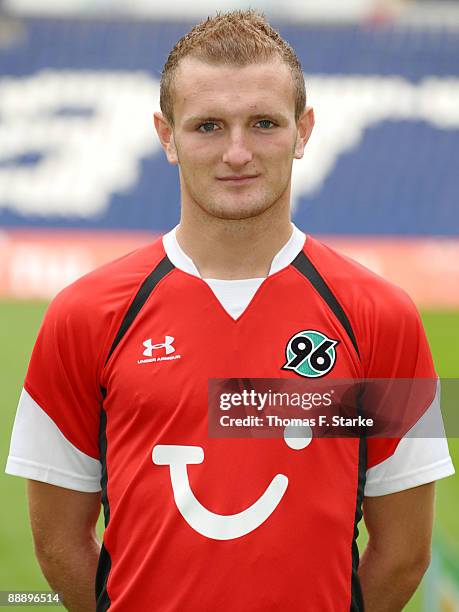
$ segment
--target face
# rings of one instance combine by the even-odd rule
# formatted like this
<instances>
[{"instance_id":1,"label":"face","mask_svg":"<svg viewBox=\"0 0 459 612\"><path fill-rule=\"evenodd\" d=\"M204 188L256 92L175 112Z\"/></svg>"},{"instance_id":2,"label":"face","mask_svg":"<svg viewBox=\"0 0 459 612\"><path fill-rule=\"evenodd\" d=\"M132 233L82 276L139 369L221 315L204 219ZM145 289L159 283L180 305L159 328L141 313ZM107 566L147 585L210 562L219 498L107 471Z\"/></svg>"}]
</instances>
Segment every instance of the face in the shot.
<instances>
[{"instance_id":1,"label":"face","mask_svg":"<svg viewBox=\"0 0 459 612\"><path fill-rule=\"evenodd\" d=\"M307 109L298 122L295 121L294 85L289 67L278 58L265 63L248 65L244 67L211 65L187 56L178 67L174 85L174 127L170 126L161 113L155 113L155 125L169 161L179 165L182 201L182 207L197 206L208 215L222 219L247 219L261 214L275 205L289 207L292 162L294 158L301 158L313 125L312 109Z\"/></svg>"}]
</instances>

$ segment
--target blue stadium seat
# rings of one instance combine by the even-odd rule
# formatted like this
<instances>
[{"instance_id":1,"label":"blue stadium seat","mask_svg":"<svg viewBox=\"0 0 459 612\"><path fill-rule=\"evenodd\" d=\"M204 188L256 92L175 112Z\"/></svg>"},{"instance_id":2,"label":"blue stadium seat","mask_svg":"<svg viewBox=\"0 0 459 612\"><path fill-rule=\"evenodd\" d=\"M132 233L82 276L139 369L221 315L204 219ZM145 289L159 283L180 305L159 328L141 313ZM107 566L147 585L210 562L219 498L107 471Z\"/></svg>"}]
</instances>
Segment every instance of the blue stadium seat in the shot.
<instances>
[{"instance_id":1,"label":"blue stadium seat","mask_svg":"<svg viewBox=\"0 0 459 612\"><path fill-rule=\"evenodd\" d=\"M459 212L456 175L459 164L459 111L446 107L451 99L459 102L457 80L459 76L459 34L452 30L419 30L407 28L361 26L331 27L296 26L280 24L280 31L298 52L306 74L332 78L348 77L385 79L396 76L417 87L433 76L445 84L451 79L451 90L445 89L445 121L443 125L428 122L421 117L388 117L366 127L357 146L341 152L317 192L299 193L294 220L308 231L332 234L459 235ZM11 120L2 109L2 89L10 78L21 80L48 71L71 73L146 73L156 84L170 47L191 25L186 23L34 19L26 19L22 24L24 33L8 47L0 49L0 126ZM109 194L109 203L99 215L85 216L58 214L26 213L15 204L14 195L0 189L0 225L7 227L26 226L165 230L177 221L179 196L176 169L168 166L161 151L157 147L154 152L137 160L137 181L127 189L116 189ZM39 167L50 153L35 150L32 140L29 147L13 156L0 157L0 186L2 173L12 172L15 167ZM94 110L79 104L67 104L52 110L57 121L90 118ZM156 138L150 123L144 128L151 131L151 139ZM39 91L29 94L40 100ZM339 110L339 91L335 102ZM73 134L69 122L68 135Z\"/></svg>"}]
</instances>

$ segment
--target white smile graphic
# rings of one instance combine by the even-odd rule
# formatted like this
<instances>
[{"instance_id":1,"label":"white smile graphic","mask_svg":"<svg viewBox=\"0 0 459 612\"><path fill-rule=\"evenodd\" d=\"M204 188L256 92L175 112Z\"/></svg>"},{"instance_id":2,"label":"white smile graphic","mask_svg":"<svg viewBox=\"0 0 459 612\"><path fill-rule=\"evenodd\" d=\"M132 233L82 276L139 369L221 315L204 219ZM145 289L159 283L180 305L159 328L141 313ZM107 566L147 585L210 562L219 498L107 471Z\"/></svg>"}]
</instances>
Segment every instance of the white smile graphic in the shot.
<instances>
[{"instance_id":1,"label":"white smile graphic","mask_svg":"<svg viewBox=\"0 0 459 612\"><path fill-rule=\"evenodd\" d=\"M209 538L220 540L227 540L240 537L254 530L268 518L277 506L286 490L288 483L287 477L281 474L276 475L260 498L252 505L240 513L229 515L222 515L210 511L198 501L191 489L187 472L187 464L198 464L203 462L204 458L203 448L196 446L166 445L158 445L153 448L152 458L154 463L158 465L169 465L173 492L176 505L186 522L200 534Z\"/></svg>"},{"instance_id":2,"label":"white smile graphic","mask_svg":"<svg viewBox=\"0 0 459 612\"><path fill-rule=\"evenodd\" d=\"M196 531L206 537L219 540L227 540L241 537L251 532L261 525L273 512L281 500L288 486L288 478L282 474L277 474L260 497L249 507L239 513L228 515L221 515L208 510L196 498L190 486L187 470L187 464L201 464L204 459L204 450L198 446L172 445L157 445L153 448L152 459L156 465L169 465L172 486L175 502L179 511L187 523ZM289 446L298 450L307 446L312 439L310 429L308 435L303 438L303 442L292 445L292 439L285 436L286 441Z\"/></svg>"}]
</instances>

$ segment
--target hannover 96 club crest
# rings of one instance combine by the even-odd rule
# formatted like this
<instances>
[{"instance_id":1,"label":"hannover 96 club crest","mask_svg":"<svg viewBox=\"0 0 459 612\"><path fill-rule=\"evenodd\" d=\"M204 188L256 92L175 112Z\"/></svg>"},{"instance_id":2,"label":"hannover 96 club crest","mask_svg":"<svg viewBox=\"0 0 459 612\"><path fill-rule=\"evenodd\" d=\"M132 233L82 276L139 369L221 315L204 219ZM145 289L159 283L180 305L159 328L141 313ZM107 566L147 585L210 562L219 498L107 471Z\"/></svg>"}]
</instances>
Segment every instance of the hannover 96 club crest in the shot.
<instances>
[{"instance_id":1,"label":"hannover 96 club crest","mask_svg":"<svg viewBox=\"0 0 459 612\"><path fill-rule=\"evenodd\" d=\"M336 360L336 354L335 347L339 341L331 339L321 332L314 330L305 330L297 333L290 339L286 347L286 363L281 368L285 370L291 370L303 377L317 378L326 375L333 367Z\"/></svg>"}]
</instances>

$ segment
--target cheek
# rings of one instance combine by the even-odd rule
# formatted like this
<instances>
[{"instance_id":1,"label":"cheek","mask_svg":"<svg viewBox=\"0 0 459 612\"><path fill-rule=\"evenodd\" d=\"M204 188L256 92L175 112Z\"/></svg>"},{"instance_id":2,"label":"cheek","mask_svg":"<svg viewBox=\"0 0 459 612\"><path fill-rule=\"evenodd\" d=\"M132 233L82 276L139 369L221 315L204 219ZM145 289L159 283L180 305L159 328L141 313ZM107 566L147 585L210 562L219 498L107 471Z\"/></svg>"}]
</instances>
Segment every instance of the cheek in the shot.
<instances>
[{"instance_id":1,"label":"cheek","mask_svg":"<svg viewBox=\"0 0 459 612\"><path fill-rule=\"evenodd\" d=\"M187 150L189 156L198 156L202 158L211 158L219 155L220 149L224 148L224 139L222 138L222 134L217 133L217 134L202 135L202 134L197 135L193 134L183 139L183 143Z\"/></svg>"},{"instance_id":2,"label":"cheek","mask_svg":"<svg viewBox=\"0 0 459 612\"><path fill-rule=\"evenodd\" d=\"M176 148L179 159L184 166L191 167L195 166L197 168L201 166L205 166L216 154L216 146L210 146L209 142L204 141L200 138L186 137L176 141Z\"/></svg>"},{"instance_id":3,"label":"cheek","mask_svg":"<svg viewBox=\"0 0 459 612\"><path fill-rule=\"evenodd\" d=\"M182 174L197 183L205 181L211 174L212 164L207 157L204 157L198 153L183 155L183 151L179 156L179 163Z\"/></svg>"},{"instance_id":4,"label":"cheek","mask_svg":"<svg viewBox=\"0 0 459 612\"><path fill-rule=\"evenodd\" d=\"M295 142L290 138L286 138L281 140L277 139L266 140L259 149L259 157L269 163L271 162L280 167L288 167L293 159L295 146Z\"/></svg>"},{"instance_id":5,"label":"cheek","mask_svg":"<svg viewBox=\"0 0 459 612\"><path fill-rule=\"evenodd\" d=\"M282 180L283 181L290 176L292 169L292 164L293 156L291 151L284 151L278 155L273 154L266 159L265 167L272 179L278 181Z\"/></svg>"},{"instance_id":6,"label":"cheek","mask_svg":"<svg viewBox=\"0 0 459 612\"><path fill-rule=\"evenodd\" d=\"M198 180L200 176L203 178L212 174L220 159L217 152L201 145L188 151L187 154L185 163L188 169L195 174Z\"/></svg>"}]
</instances>

